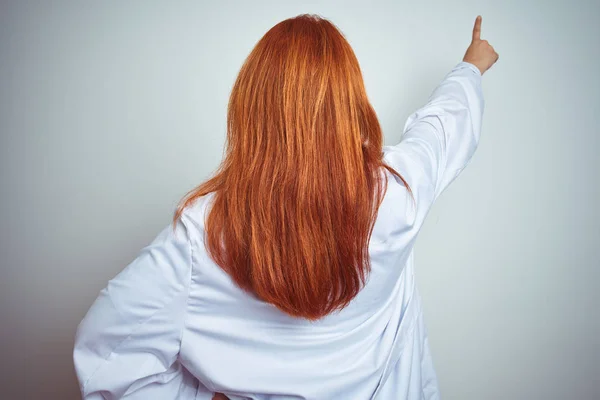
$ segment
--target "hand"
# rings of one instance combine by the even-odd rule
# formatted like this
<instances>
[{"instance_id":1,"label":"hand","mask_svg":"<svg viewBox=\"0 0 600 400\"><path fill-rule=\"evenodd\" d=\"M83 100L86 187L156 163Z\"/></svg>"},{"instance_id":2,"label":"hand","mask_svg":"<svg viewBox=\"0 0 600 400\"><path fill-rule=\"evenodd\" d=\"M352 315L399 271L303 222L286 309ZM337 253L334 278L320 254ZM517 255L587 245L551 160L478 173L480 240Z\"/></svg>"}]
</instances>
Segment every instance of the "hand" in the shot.
<instances>
[{"instance_id":1,"label":"hand","mask_svg":"<svg viewBox=\"0 0 600 400\"><path fill-rule=\"evenodd\" d=\"M498 60L499 56L495 51L493 47L489 44L487 40L481 40L481 22L482 18L481 16L477 16L473 30L472 41L464 56L463 61L471 63L478 67L482 75Z\"/></svg>"}]
</instances>

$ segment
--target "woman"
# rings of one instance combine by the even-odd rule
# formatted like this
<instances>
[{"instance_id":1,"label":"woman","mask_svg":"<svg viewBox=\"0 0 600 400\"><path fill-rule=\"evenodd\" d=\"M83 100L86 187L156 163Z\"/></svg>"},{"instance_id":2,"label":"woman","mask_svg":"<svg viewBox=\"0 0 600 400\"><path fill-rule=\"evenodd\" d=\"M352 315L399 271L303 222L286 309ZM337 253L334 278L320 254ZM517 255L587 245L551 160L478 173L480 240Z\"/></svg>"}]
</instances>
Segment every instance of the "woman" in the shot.
<instances>
[{"instance_id":1,"label":"woman","mask_svg":"<svg viewBox=\"0 0 600 400\"><path fill-rule=\"evenodd\" d=\"M381 129L366 94L358 62L348 42L332 23L315 15L302 15L280 22L268 31L247 58L232 89L228 111L227 154L216 175L185 196L170 225L104 288L78 328L74 351L76 370L84 399L224 399L438 399L439 395L422 314L421 301L413 280L415 239L433 202L469 162L479 142L484 104L480 77L499 57L480 35L481 17L476 18L471 43L463 59L446 76L423 107L409 117L400 143L384 147Z\"/></svg>"}]
</instances>

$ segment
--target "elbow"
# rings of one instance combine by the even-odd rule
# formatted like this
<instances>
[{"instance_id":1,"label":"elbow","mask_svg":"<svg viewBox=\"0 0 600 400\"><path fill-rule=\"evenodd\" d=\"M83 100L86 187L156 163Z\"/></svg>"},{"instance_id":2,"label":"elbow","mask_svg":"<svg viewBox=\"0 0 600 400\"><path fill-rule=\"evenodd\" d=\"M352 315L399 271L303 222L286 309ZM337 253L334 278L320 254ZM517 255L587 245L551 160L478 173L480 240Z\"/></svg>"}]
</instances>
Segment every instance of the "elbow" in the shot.
<instances>
[{"instance_id":1,"label":"elbow","mask_svg":"<svg viewBox=\"0 0 600 400\"><path fill-rule=\"evenodd\" d=\"M76 340L72 355L73 362L75 374L77 379L79 388L83 398L85 398L84 387L85 389L85 384L89 378L89 374L86 371L85 364L86 366L85 360L86 358L84 349L80 348Z\"/></svg>"}]
</instances>

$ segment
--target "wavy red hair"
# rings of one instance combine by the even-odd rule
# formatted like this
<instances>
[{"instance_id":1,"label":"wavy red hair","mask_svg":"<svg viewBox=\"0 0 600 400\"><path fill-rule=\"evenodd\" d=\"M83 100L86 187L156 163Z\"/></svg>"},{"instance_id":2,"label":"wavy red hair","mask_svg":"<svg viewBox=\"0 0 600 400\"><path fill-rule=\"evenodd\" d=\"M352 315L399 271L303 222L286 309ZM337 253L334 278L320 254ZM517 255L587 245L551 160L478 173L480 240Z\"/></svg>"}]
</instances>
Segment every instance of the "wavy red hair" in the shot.
<instances>
[{"instance_id":1,"label":"wavy red hair","mask_svg":"<svg viewBox=\"0 0 600 400\"><path fill-rule=\"evenodd\" d=\"M205 223L205 245L212 259L243 289L292 316L315 320L346 306L360 291L370 270L369 243L379 206L387 189L387 180L381 169L385 168L398 177L412 194L409 186L399 173L383 162L383 136L376 114L367 97L359 64L351 46L333 23L317 15L303 14L276 24L258 42L245 61L233 86L228 105L226 155L215 175L187 194L177 208L173 221L177 221L184 209L198 198L212 192L216 194Z\"/></svg>"}]
</instances>

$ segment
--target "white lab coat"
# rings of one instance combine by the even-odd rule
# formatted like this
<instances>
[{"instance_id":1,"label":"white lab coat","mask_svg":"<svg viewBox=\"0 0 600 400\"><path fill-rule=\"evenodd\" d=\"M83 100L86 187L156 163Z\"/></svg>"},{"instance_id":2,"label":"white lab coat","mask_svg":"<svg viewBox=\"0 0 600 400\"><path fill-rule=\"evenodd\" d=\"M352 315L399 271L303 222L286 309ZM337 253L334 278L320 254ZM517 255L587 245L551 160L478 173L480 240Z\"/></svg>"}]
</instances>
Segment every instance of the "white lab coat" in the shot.
<instances>
[{"instance_id":1,"label":"white lab coat","mask_svg":"<svg viewBox=\"0 0 600 400\"><path fill-rule=\"evenodd\" d=\"M416 198L415 207L403 184L386 170L390 185L379 211L370 244L372 270L367 284L347 308L315 322L290 317L244 292L209 258L203 245L204 215L213 194L205 196L184 212L174 233L169 226L102 290L77 330L74 352L74 363L84 399L211 399L213 392L223 392L231 399L327 399L356 400L439 399L438 385L430 353L419 294L415 286L413 245L432 203L469 163L479 141L484 106L480 71L470 63L460 62L446 76L429 98L427 104L408 117L400 143L383 148L385 161L392 166L407 180Z\"/></svg>"}]
</instances>

